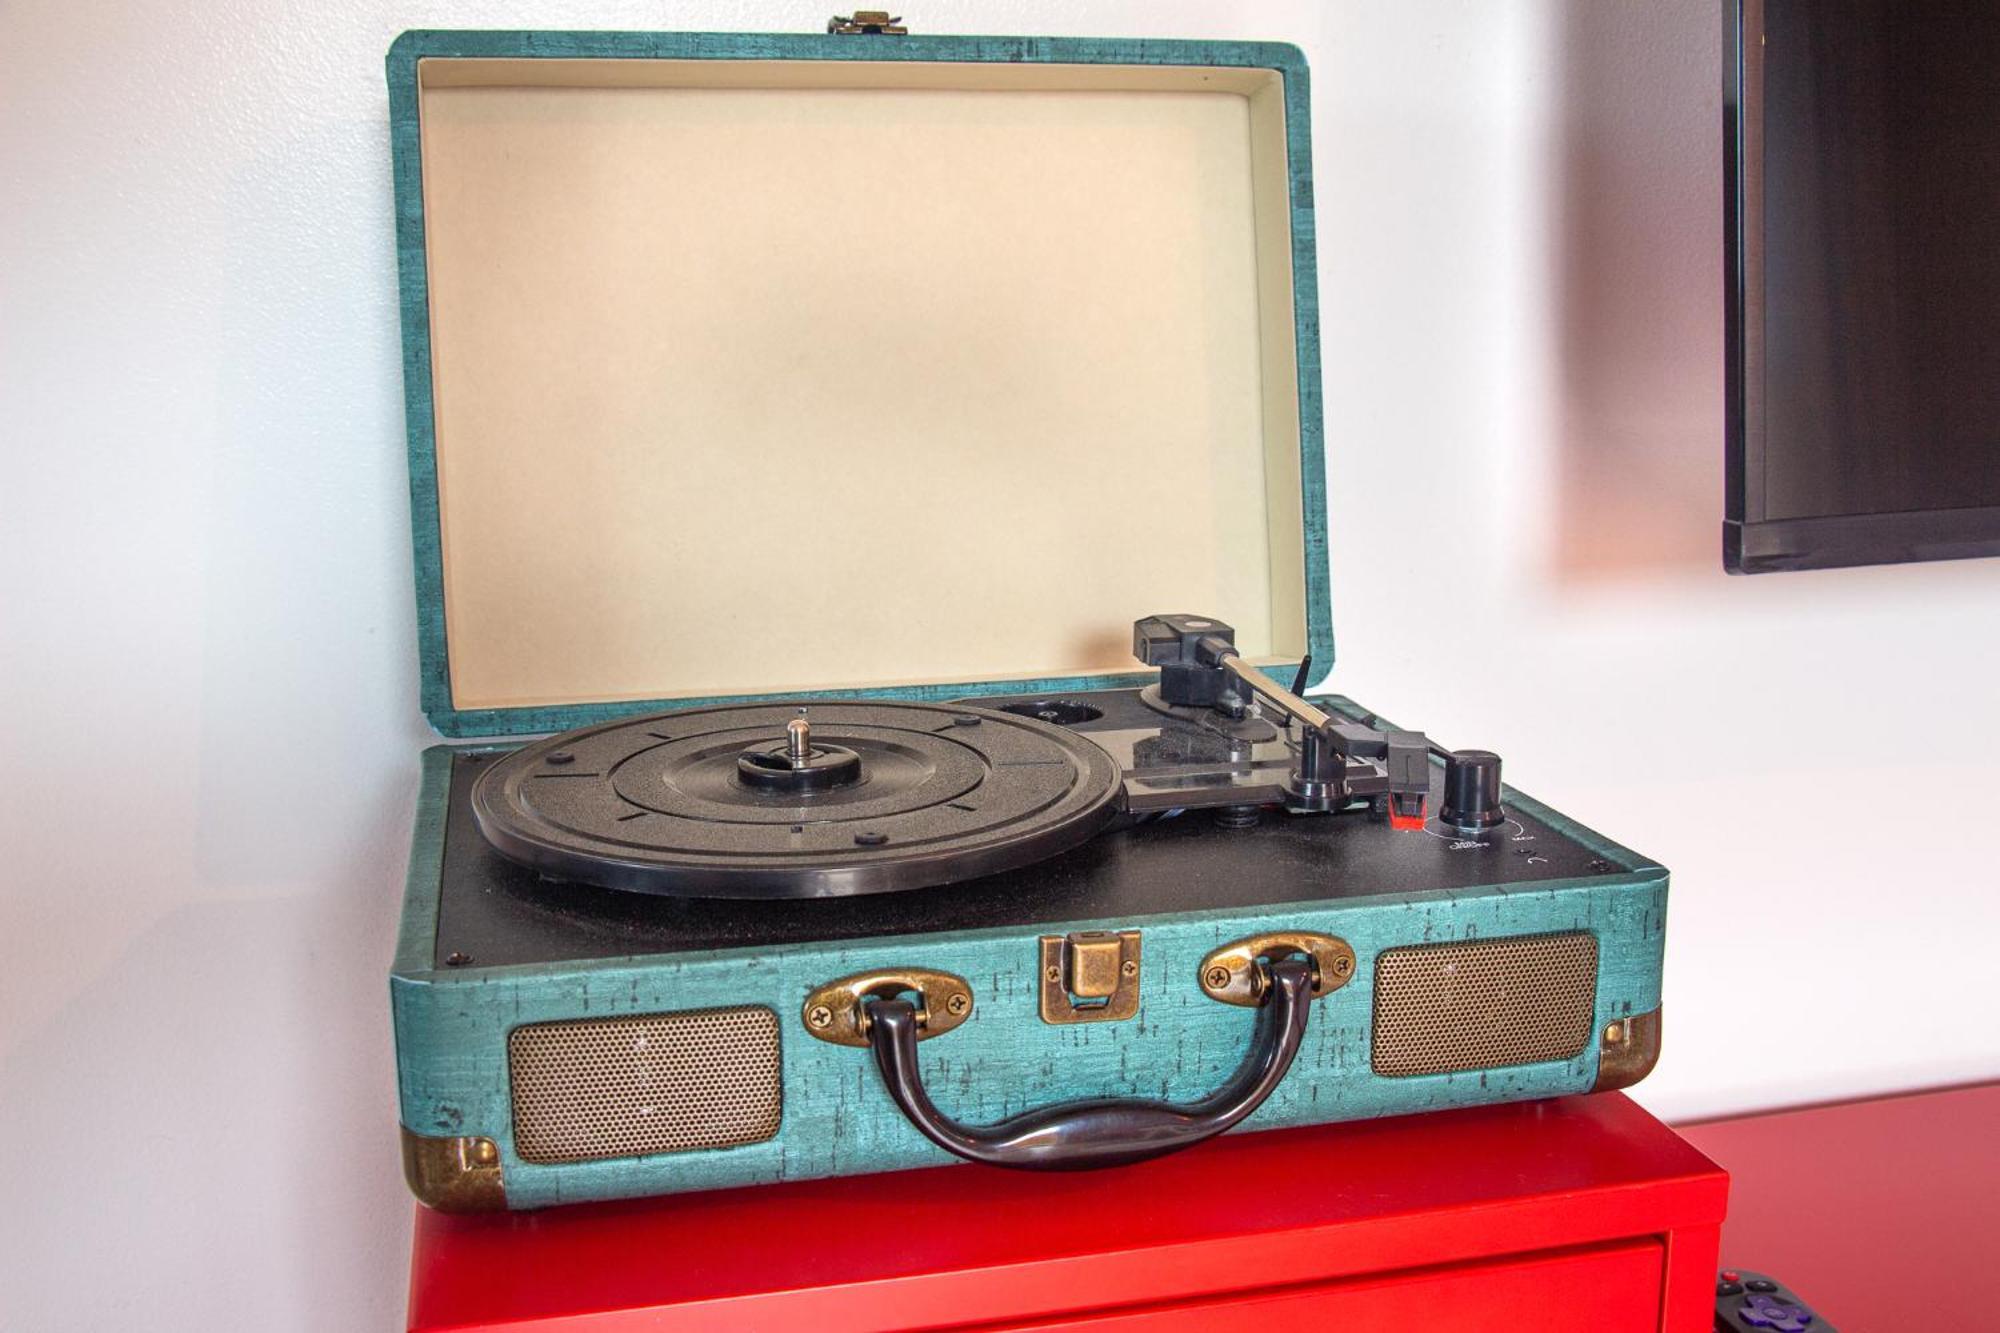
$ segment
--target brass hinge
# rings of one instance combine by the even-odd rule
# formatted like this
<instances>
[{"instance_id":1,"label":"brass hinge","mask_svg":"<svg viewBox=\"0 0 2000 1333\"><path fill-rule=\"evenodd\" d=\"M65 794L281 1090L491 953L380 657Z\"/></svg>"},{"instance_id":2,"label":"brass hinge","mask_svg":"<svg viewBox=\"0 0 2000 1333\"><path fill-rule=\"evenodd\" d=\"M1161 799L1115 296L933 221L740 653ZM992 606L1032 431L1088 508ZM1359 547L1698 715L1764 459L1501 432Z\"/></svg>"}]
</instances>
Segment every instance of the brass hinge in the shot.
<instances>
[{"instance_id":1,"label":"brass hinge","mask_svg":"<svg viewBox=\"0 0 2000 1333\"><path fill-rule=\"evenodd\" d=\"M834 16L828 20L827 29L828 34L857 35L908 35L908 28L903 26L900 16L892 17L888 11L857 11L850 16Z\"/></svg>"}]
</instances>

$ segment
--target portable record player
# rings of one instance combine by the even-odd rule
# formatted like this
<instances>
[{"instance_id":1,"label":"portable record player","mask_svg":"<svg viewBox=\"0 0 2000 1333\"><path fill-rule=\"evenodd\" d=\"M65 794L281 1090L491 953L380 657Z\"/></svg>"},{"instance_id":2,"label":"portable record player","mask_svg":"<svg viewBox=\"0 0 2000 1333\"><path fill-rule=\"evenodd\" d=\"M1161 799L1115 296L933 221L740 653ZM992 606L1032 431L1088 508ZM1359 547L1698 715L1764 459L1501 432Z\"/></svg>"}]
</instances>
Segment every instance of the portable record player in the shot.
<instances>
[{"instance_id":1,"label":"portable record player","mask_svg":"<svg viewBox=\"0 0 2000 1333\"><path fill-rule=\"evenodd\" d=\"M1497 755L1445 749L1310 687L1331 665L1306 69L1296 49L1272 44L919 37L860 14L827 36L413 32L389 53L424 711L451 744L428 750L392 990L406 1171L418 1197L440 1208L516 1208L968 1160L1031 1168L1116 1166L1218 1134L1628 1085L1657 1058L1666 871L1502 786Z\"/></svg>"}]
</instances>

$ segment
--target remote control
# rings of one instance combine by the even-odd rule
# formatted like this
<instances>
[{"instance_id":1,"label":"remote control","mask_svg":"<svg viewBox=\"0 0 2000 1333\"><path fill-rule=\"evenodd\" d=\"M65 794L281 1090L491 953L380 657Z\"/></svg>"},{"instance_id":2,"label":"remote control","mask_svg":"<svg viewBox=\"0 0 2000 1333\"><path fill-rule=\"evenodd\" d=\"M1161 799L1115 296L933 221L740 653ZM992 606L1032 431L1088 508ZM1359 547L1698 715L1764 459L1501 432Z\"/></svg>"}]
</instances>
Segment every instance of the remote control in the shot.
<instances>
[{"instance_id":1,"label":"remote control","mask_svg":"<svg viewBox=\"0 0 2000 1333\"><path fill-rule=\"evenodd\" d=\"M1717 1333L1809 1333L1838 1333L1805 1304L1798 1296L1767 1275L1741 1269L1723 1269L1718 1276L1714 1327Z\"/></svg>"}]
</instances>

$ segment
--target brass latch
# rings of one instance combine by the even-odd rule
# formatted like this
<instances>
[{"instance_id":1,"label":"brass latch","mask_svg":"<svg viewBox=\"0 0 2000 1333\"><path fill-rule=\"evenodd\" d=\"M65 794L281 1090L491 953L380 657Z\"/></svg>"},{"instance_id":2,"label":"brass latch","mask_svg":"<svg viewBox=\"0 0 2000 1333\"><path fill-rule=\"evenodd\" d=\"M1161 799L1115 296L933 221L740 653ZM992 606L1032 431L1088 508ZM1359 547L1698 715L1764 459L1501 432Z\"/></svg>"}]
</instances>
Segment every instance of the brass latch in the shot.
<instances>
[{"instance_id":1,"label":"brass latch","mask_svg":"<svg viewBox=\"0 0 2000 1333\"><path fill-rule=\"evenodd\" d=\"M1054 1024L1127 1020L1138 1010L1141 942L1139 931L1088 931L1040 937L1040 1011L1043 1021Z\"/></svg>"},{"instance_id":2,"label":"brass latch","mask_svg":"<svg viewBox=\"0 0 2000 1333\"><path fill-rule=\"evenodd\" d=\"M907 35L908 29L903 25L900 16L892 17L888 11L856 11L852 16L834 16L828 20L827 32L831 34L854 35L862 34L875 35Z\"/></svg>"}]
</instances>

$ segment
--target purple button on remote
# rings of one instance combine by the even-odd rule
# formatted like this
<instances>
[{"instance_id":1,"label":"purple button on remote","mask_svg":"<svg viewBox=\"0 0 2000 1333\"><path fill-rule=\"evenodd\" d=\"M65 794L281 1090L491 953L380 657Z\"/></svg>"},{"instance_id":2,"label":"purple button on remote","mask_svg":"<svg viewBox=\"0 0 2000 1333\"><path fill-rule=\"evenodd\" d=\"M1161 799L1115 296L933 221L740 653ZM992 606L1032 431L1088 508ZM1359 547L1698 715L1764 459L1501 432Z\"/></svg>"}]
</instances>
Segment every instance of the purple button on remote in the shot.
<instances>
[{"instance_id":1,"label":"purple button on remote","mask_svg":"<svg viewBox=\"0 0 2000 1333\"><path fill-rule=\"evenodd\" d=\"M1775 1333L1803 1333L1813 1316L1805 1307L1790 1304L1763 1294L1754 1294L1747 1297L1740 1311L1742 1320L1753 1327L1773 1329Z\"/></svg>"}]
</instances>

